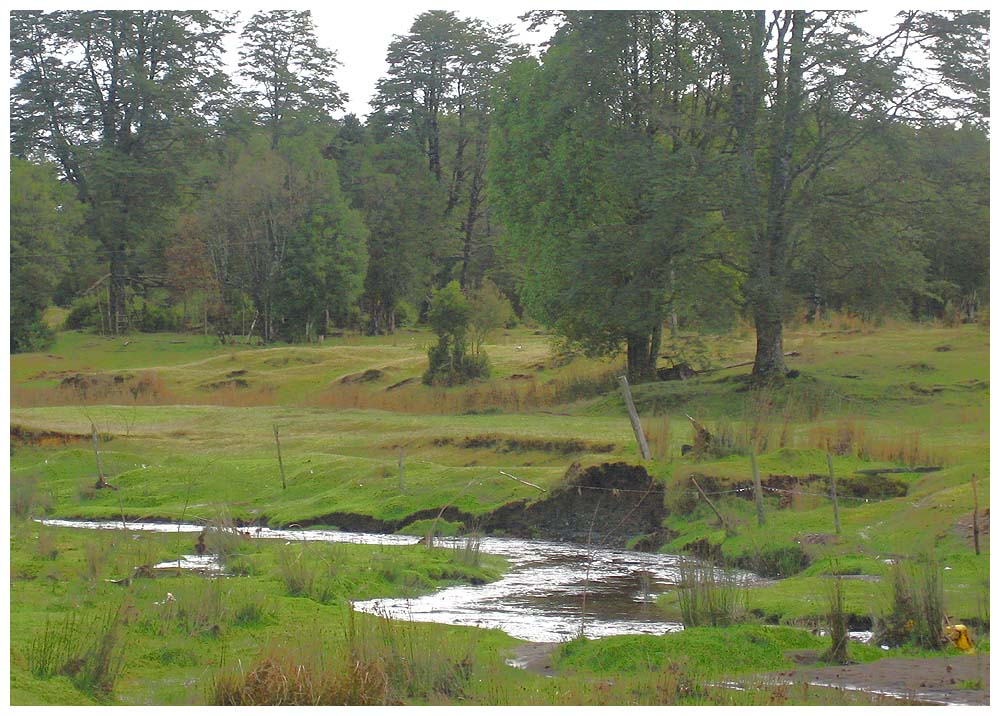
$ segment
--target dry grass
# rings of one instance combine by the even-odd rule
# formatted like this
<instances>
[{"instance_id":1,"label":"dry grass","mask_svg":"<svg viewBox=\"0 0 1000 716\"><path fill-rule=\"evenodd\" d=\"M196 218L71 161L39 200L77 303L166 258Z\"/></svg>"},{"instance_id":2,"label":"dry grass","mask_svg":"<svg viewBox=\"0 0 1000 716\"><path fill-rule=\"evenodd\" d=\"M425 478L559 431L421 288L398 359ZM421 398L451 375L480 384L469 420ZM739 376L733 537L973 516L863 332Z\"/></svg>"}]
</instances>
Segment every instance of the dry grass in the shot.
<instances>
[{"instance_id":1,"label":"dry grass","mask_svg":"<svg viewBox=\"0 0 1000 716\"><path fill-rule=\"evenodd\" d=\"M645 434L652 458L658 461L668 460L671 456L671 436L672 438L670 419L668 415L662 415L641 420L643 430Z\"/></svg>"},{"instance_id":2,"label":"dry grass","mask_svg":"<svg viewBox=\"0 0 1000 716\"><path fill-rule=\"evenodd\" d=\"M618 369L594 372L567 371L555 378L542 382L536 376L504 381L497 380L454 388L432 388L413 383L394 389L373 390L357 385L336 384L306 403L311 406L344 409L370 409L422 414L457 414L493 411L504 412L520 412L567 403L600 395L614 389Z\"/></svg>"},{"instance_id":3,"label":"dry grass","mask_svg":"<svg viewBox=\"0 0 1000 716\"><path fill-rule=\"evenodd\" d=\"M865 460L893 462L909 466L948 465L948 457L939 450L932 450L924 446L922 432L912 431L890 435L875 435L865 422L853 417L842 419L832 426L824 425L812 429L809 434L810 446L829 451L833 454L841 456L854 455Z\"/></svg>"},{"instance_id":4,"label":"dry grass","mask_svg":"<svg viewBox=\"0 0 1000 716\"><path fill-rule=\"evenodd\" d=\"M425 630L411 623L394 621L386 616L364 617L348 611L343 642L328 645L313 635L297 649L286 646L266 646L252 663L245 665L241 662L217 674L209 688L208 702L217 705L400 705L409 700L440 702L460 698L471 676L474 664L471 642L452 650L427 638Z\"/></svg>"}]
</instances>

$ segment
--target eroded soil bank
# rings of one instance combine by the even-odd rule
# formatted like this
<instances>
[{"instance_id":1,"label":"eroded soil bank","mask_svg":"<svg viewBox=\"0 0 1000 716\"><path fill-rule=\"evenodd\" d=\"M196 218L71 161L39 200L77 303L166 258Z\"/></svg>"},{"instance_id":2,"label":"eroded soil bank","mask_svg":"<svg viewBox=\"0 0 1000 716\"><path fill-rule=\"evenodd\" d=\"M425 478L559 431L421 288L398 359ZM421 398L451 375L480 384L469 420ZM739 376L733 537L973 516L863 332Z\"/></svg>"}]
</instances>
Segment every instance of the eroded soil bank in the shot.
<instances>
[{"instance_id":1,"label":"eroded soil bank","mask_svg":"<svg viewBox=\"0 0 1000 716\"><path fill-rule=\"evenodd\" d=\"M466 528L488 534L617 547L626 546L634 537L643 536L641 547L652 552L667 540L661 528L665 516L664 485L649 475L643 467L618 461L582 469L576 463L570 467L562 483L536 500L520 500L503 505L485 514L473 515L451 507L418 511L398 521L387 521L366 515L336 512L294 523L302 527L326 525L349 531L392 533L416 521L437 518L464 524Z\"/></svg>"}]
</instances>

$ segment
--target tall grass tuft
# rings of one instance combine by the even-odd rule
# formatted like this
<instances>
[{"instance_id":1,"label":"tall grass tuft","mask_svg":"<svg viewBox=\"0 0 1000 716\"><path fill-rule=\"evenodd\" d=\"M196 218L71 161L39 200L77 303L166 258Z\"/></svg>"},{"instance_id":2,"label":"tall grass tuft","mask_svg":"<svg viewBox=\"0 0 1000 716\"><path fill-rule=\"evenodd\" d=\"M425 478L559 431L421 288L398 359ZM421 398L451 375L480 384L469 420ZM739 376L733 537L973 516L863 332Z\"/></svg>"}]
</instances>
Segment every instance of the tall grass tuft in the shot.
<instances>
[{"instance_id":1,"label":"tall grass tuft","mask_svg":"<svg viewBox=\"0 0 1000 716\"><path fill-rule=\"evenodd\" d=\"M877 621L876 634L879 641L893 647L908 643L930 650L939 650L943 648L943 630L945 611L944 607L943 572L940 563L931 556L923 556L907 564L896 562L891 570L890 581L889 610Z\"/></svg>"},{"instance_id":2,"label":"tall grass tuft","mask_svg":"<svg viewBox=\"0 0 1000 716\"><path fill-rule=\"evenodd\" d=\"M106 695L112 691L124 665L124 655L121 640L121 627L124 609L122 605L117 605L86 623L71 613L57 625L47 621L43 633L29 645L27 654L29 668L35 676L45 678L58 674L67 675L77 687L84 691L98 695Z\"/></svg>"},{"instance_id":3,"label":"tall grass tuft","mask_svg":"<svg viewBox=\"0 0 1000 716\"><path fill-rule=\"evenodd\" d=\"M834 575L829 597L828 626L831 642L830 649L821 657L822 661L844 664L849 662L847 649L848 641L848 621L844 606L842 578L838 575Z\"/></svg>"},{"instance_id":4,"label":"tall grass tuft","mask_svg":"<svg viewBox=\"0 0 1000 716\"><path fill-rule=\"evenodd\" d=\"M389 699L388 679L381 664L357 661L337 664L324 657L323 653L298 651L284 647L269 647L251 664L245 668L241 662L236 668L215 675L209 691L209 703L227 706L254 706L387 705L391 703Z\"/></svg>"},{"instance_id":5,"label":"tall grass tuft","mask_svg":"<svg viewBox=\"0 0 1000 716\"><path fill-rule=\"evenodd\" d=\"M663 415L642 419L642 427L645 434L652 458L658 461L668 460L671 456L670 450L671 446L671 424L669 415Z\"/></svg>"},{"instance_id":6,"label":"tall grass tuft","mask_svg":"<svg viewBox=\"0 0 1000 716\"><path fill-rule=\"evenodd\" d=\"M38 475L32 472L20 472L11 474L10 485L10 510L11 516L20 519L30 519L36 515L46 513L52 506L52 500L50 495L43 493L40 489L40 480Z\"/></svg>"},{"instance_id":7,"label":"tall grass tuft","mask_svg":"<svg viewBox=\"0 0 1000 716\"><path fill-rule=\"evenodd\" d=\"M441 644L438 640L429 639L425 626L390 619L384 615L372 617L348 610L344 618L342 638L331 645L314 637L298 648L266 646L250 664L241 663L217 673L207 693L209 702L218 705L398 705L408 702L454 702L465 693L475 664L472 642Z\"/></svg>"},{"instance_id":8,"label":"tall grass tuft","mask_svg":"<svg viewBox=\"0 0 1000 716\"><path fill-rule=\"evenodd\" d=\"M832 426L826 425L815 428L810 432L811 442L810 446L824 450L829 449L834 455L845 456L852 455L865 460L892 462L908 466L945 465L949 463L946 455L926 448L923 444L923 434L917 431L912 431L904 434L882 435L874 434L870 427L856 418L848 417L840 420Z\"/></svg>"},{"instance_id":9,"label":"tall grass tuft","mask_svg":"<svg viewBox=\"0 0 1000 716\"><path fill-rule=\"evenodd\" d=\"M479 567L481 564L481 543L482 535L475 533L469 533L462 539L454 541L452 548L455 561L467 566L474 567Z\"/></svg>"},{"instance_id":10,"label":"tall grass tuft","mask_svg":"<svg viewBox=\"0 0 1000 716\"><path fill-rule=\"evenodd\" d=\"M682 622L686 628L702 626L726 626L747 621L749 617L749 587L728 577L724 571L710 564L702 564L685 560L680 563L680 578L678 593Z\"/></svg>"}]
</instances>

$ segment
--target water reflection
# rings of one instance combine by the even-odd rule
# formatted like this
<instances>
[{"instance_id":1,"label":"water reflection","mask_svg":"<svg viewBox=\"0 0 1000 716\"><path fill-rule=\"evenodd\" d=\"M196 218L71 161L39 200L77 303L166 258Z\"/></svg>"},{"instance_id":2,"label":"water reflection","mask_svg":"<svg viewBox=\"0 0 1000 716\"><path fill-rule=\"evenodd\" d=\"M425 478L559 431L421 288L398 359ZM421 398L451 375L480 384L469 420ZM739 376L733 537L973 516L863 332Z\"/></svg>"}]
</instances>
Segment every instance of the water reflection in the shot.
<instances>
[{"instance_id":1,"label":"water reflection","mask_svg":"<svg viewBox=\"0 0 1000 716\"><path fill-rule=\"evenodd\" d=\"M404 619L501 629L514 637L536 641L560 641L582 634L592 639L617 634L661 634L682 629L682 624L665 620L654 603L657 595L673 587L679 579L682 556L633 552L568 543L492 537L479 538L479 550L507 558L511 567L500 580L484 585L457 585L420 598L371 600L354 603L356 610ZM330 530L298 530L254 528L244 531L253 538L387 545L413 545L420 540L414 536L342 532ZM128 523L128 530L191 533L203 530L202 524ZM46 525L94 529L122 529L122 523L61 520L43 520ZM181 559L181 567L210 568L210 555L199 557L189 555ZM465 538L438 539L439 545L461 551L468 547ZM754 579L749 573L734 573L730 577L738 581ZM179 561L170 561L156 567L176 567Z\"/></svg>"}]
</instances>

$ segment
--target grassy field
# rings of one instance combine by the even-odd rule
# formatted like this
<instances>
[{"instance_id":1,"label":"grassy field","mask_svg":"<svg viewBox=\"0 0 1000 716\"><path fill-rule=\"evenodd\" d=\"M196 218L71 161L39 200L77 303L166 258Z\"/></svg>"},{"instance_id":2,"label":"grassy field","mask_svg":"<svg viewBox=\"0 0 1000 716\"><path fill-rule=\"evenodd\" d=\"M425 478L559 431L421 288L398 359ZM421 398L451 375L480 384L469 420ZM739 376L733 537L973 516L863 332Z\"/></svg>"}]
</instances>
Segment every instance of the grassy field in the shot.
<instances>
[{"instance_id":1,"label":"grassy field","mask_svg":"<svg viewBox=\"0 0 1000 716\"><path fill-rule=\"evenodd\" d=\"M63 331L49 353L11 356L11 519L12 699L16 703L200 703L238 693L235 665L270 663L274 670L291 657L275 645L299 643L320 684L334 662L317 656L326 638L335 654L348 654L363 641L350 629L394 631L386 652L372 655L374 680L422 629L448 640L443 664L424 664L412 690L382 677L384 699L412 703L676 703L686 698L670 674L637 672L611 659L582 661L585 648L559 658L577 676L550 680L507 668L503 658L514 642L503 635L429 625L392 625L348 612L347 600L423 591L449 580L473 578L438 561L374 547L394 578L372 577L359 566L373 556L307 555L297 560L319 574L330 560L344 563L337 578L327 575L310 591L294 597L278 567L289 560L276 545L260 545L244 559L246 578L208 584L194 575L135 581L127 588L104 581L157 557L176 555L182 537L144 536L103 555L94 538L38 527L27 516L265 521L275 525L367 517L398 525L450 505L473 517L540 492L500 474L500 469L548 489L560 483L571 463L640 462L621 398L614 389L620 363L560 355L548 335L524 328L504 332L485 347L495 370L491 380L452 390L420 385L430 334L416 329L381 338L347 336L308 346L221 346L215 338L176 334L141 334L115 339ZM836 322L787 335L788 363L801 374L779 385L756 387L745 380L748 367L714 370L691 380L636 386L635 397L655 456L646 468L667 482L664 552L693 551L783 577L748 594L749 610L761 621L813 626L825 620L832 572L843 573L846 610L858 617L876 617L890 608L889 562L931 557L941 566L946 612L977 624L977 639L987 635L989 591L989 513L982 514L981 555L972 547L973 474L981 508L989 505L988 332L979 327L887 326ZM103 691L71 669L46 673L35 646L79 604L81 619L103 620L134 644L112 689ZM178 599L219 602L209 590L231 589L232 610L213 614L219 634L194 634L187 618L159 623L153 605L168 588ZM740 331L708 339L708 352L717 367L752 358L753 334ZM751 450L766 486L766 526L759 526L749 490ZM712 432L713 448L700 455L681 456L682 445L696 443L688 415ZM838 482L841 534L835 534L827 480L828 450ZM691 634L650 639L647 648L668 661L680 639L709 638ZM103 474L118 490L98 490L91 426L97 429ZM259 589L266 604L246 607L267 617L242 623L234 614ZM693 489L692 474L709 493L730 529L725 529ZM661 599L665 617L679 613L677 592ZM942 468L866 477L857 470ZM734 695L700 693L698 703L731 703ZM319 620L332 626L321 638L300 626ZM766 663L761 669L783 668L780 643ZM277 426L286 485L283 489L274 436ZM752 634L733 631L725 637L753 642ZM727 674L743 668L727 661L716 665Z\"/></svg>"}]
</instances>

